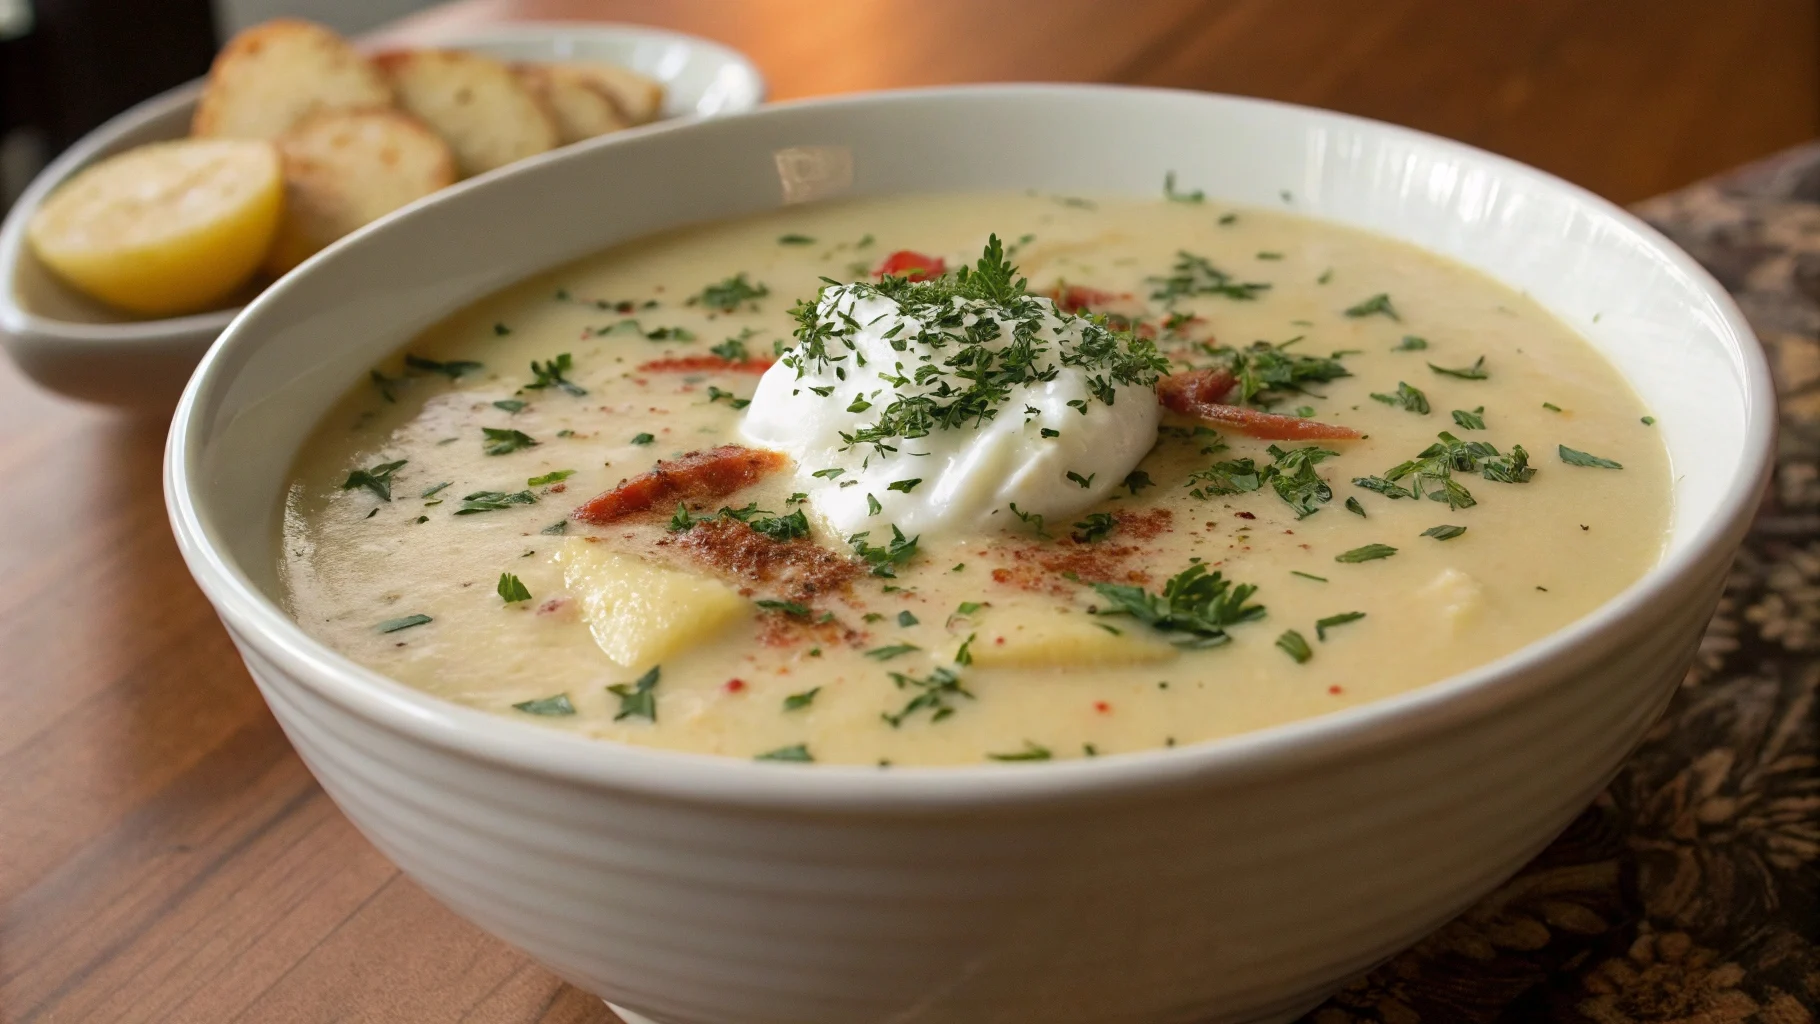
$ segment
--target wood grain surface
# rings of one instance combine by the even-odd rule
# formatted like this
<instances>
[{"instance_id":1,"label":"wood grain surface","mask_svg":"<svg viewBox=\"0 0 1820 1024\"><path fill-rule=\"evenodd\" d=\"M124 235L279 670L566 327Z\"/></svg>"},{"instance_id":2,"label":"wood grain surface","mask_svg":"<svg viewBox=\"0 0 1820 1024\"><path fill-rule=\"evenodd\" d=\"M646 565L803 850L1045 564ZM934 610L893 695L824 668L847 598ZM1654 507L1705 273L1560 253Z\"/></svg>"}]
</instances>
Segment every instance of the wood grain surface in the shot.
<instances>
[{"instance_id":1,"label":"wood grain surface","mask_svg":"<svg viewBox=\"0 0 1820 1024\"><path fill-rule=\"evenodd\" d=\"M132 417L51 398L0 364L0 862L0 1022L606 1022L605 1008L439 907L367 845L318 789L271 719L219 624L183 569L169 534L159 482L165 418ZM991 80L1111 81L1229 91L1331 107L1450 135L1538 165L1620 201L1633 201L1820 134L1820 17L1815 0L1478 0L1383 0L1370 4L1318 0L1018 0L464 0L401 23L394 37L524 18L604 19L662 25L707 35L748 52L768 75L775 100L870 88Z\"/></svg>"}]
</instances>

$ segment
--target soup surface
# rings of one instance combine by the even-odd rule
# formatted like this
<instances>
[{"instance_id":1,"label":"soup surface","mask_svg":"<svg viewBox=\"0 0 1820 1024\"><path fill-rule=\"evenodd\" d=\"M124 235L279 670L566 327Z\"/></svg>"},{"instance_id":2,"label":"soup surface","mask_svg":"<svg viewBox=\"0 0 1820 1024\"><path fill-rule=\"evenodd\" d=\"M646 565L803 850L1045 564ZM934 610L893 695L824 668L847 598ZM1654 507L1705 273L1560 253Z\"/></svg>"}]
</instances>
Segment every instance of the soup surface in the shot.
<instances>
[{"instance_id":1,"label":"soup surface","mask_svg":"<svg viewBox=\"0 0 1820 1024\"><path fill-rule=\"evenodd\" d=\"M1179 193L1158 201L1023 195L920 195L802 207L640 240L487 297L423 334L349 393L303 449L287 499L281 571L291 611L309 632L359 662L427 692L488 711L612 740L747 758L867 764L953 764L1103 755L1207 740L1387 697L1493 660L1584 616L1655 564L1670 520L1669 464L1646 408L1593 348L1526 297L1424 250L1280 211L1230 208Z\"/></svg>"}]
</instances>

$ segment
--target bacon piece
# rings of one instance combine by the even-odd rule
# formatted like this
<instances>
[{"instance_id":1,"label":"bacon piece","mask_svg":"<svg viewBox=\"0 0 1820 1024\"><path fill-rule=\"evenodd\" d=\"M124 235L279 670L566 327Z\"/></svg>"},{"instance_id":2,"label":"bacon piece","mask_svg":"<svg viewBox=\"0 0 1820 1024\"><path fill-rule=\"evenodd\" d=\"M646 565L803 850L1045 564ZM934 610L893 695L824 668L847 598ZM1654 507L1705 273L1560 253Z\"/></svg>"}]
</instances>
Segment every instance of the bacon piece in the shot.
<instances>
[{"instance_id":1,"label":"bacon piece","mask_svg":"<svg viewBox=\"0 0 1820 1024\"><path fill-rule=\"evenodd\" d=\"M903 278L909 281L921 281L940 276L946 272L944 259L908 250L898 250L888 255L873 276L878 277L890 276Z\"/></svg>"},{"instance_id":2,"label":"bacon piece","mask_svg":"<svg viewBox=\"0 0 1820 1024\"><path fill-rule=\"evenodd\" d=\"M1361 436L1356 429L1295 417L1273 414L1250 408L1225 404L1220 402L1237 384L1236 378L1225 369L1206 369L1174 374L1159 379L1157 390L1159 401L1172 411L1216 425L1226 427L1255 438L1273 440L1326 440L1355 439Z\"/></svg>"},{"instance_id":3,"label":"bacon piece","mask_svg":"<svg viewBox=\"0 0 1820 1024\"><path fill-rule=\"evenodd\" d=\"M1130 293L1115 293L1084 286L1059 284L1049 291L1048 296L1054 301L1061 312L1068 314L1077 314L1084 311L1097 311L1117 301L1131 299Z\"/></svg>"},{"instance_id":4,"label":"bacon piece","mask_svg":"<svg viewBox=\"0 0 1820 1024\"><path fill-rule=\"evenodd\" d=\"M631 479L579 506L570 517L593 525L605 525L673 501L720 499L785 466L787 458L778 452L724 444L711 449L688 453L672 461L659 461L651 471Z\"/></svg>"},{"instance_id":5,"label":"bacon piece","mask_svg":"<svg viewBox=\"0 0 1820 1024\"><path fill-rule=\"evenodd\" d=\"M773 364L773 360L758 358L731 360L715 355L698 355L682 357L670 357L646 362L637 368L642 372L734 372L762 374Z\"/></svg>"}]
</instances>

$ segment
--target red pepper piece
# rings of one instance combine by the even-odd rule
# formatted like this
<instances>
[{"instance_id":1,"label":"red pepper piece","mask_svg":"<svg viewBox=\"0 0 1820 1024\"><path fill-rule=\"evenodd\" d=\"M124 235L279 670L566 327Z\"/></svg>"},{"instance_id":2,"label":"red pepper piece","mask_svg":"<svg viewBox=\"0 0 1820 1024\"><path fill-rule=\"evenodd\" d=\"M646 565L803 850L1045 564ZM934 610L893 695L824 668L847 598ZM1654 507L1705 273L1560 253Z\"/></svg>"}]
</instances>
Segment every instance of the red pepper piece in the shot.
<instances>
[{"instance_id":1,"label":"red pepper piece","mask_svg":"<svg viewBox=\"0 0 1820 1024\"><path fill-rule=\"evenodd\" d=\"M1255 438L1273 440L1327 440L1356 439L1362 435L1355 429L1296 417L1280 415L1220 402L1238 383L1229 370L1207 369L1174 374L1160 379L1157 388L1158 398L1165 407L1177 413L1231 429Z\"/></svg>"},{"instance_id":2,"label":"red pepper piece","mask_svg":"<svg viewBox=\"0 0 1820 1024\"><path fill-rule=\"evenodd\" d=\"M943 259L909 250L898 250L888 255L872 276L878 277L891 276L913 281L921 281L940 276L945 273L946 267Z\"/></svg>"},{"instance_id":3,"label":"red pepper piece","mask_svg":"<svg viewBox=\"0 0 1820 1024\"><path fill-rule=\"evenodd\" d=\"M787 459L781 453L730 444L687 454L671 461L659 461L651 471L629 480L579 506L570 518L596 525L608 524L671 502L691 499L708 500L722 498L785 466Z\"/></svg>"}]
</instances>

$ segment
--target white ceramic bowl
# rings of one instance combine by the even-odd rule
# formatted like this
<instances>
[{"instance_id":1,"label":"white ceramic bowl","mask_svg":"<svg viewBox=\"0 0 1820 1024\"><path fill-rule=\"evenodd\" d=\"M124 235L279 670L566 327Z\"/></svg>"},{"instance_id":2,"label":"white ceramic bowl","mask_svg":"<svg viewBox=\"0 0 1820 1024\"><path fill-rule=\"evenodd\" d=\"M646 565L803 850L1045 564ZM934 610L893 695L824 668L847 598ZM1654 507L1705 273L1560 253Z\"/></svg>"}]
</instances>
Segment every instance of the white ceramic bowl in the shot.
<instances>
[{"instance_id":1,"label":"white ceramic bowl","mask_svg":"<svg viewBox=\"0 0 1820 1024\"><path fill-rule=\"evenodd\" d=\"M202 83L197 81L178 87L124 111L77 142L42 171L14 205L0 230L0 343L25 374L49 390L95 403L168 410L200 358L240 308L237 302L229 308L181 317L137 321L80 294L53 277L32 255L24 239L27 222L46 197L72 175L100 159L141 144L186 136ZM667 85L664 118L719 115L751 109L763 101L764 83L756 67L742 55L718 43L670 31L627 25L552 22L508 24L470 33L449 34L411 42L478 51L507 60L601 60L642 71Z\"/></svg>"},{"instance_id":2,"label":"white ceramic bowl","mask_svg":"<svg viewBox=\"0 0 1820 1024\"><path fill-rule=\"evenodd\" d=\"M180 547L289 737L331 796L378 847L448 905L583 987L667 1024L853 1024L857 1022L1193 1022L1285 1020L1457 913L1532 857L1596 796L1666 704L1694 650L1766 478L1775 410L1759 346L1724 291L1688 257L1622 210L1545 174L1450 141L1332 113L1212 95L1102 87L1007 86L841 97L629 136L458 187L334 248L254 301L204 359L179 408L168 447L167 496ZM919 769L760 764L594 742L442 702L366 670L313 641L281 610L274 572L280 499L293 453L320 414L374 362L450 310L542 268L673 225L754 213L806 195L1031 188L1154 195L1167 172L1226 201L1277 204L1411 241L1478 267L1537 297L1614 359L1657 415L1675 464L1677 513L1664 561L1633 587L1572 627L1478 670L1389 700L1218 742L1149 753L1025 766Z\"/></svg>"}]
</instances>

